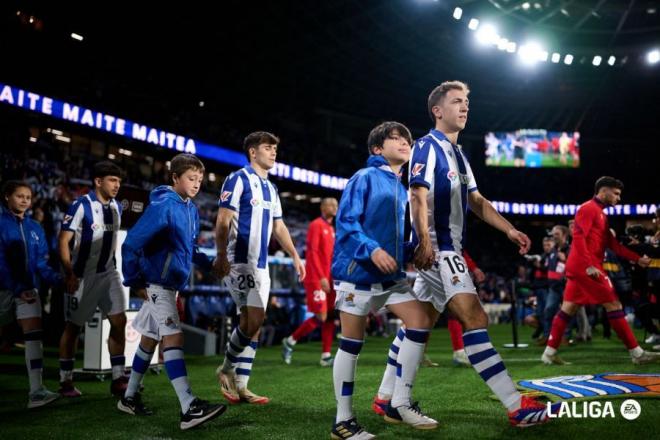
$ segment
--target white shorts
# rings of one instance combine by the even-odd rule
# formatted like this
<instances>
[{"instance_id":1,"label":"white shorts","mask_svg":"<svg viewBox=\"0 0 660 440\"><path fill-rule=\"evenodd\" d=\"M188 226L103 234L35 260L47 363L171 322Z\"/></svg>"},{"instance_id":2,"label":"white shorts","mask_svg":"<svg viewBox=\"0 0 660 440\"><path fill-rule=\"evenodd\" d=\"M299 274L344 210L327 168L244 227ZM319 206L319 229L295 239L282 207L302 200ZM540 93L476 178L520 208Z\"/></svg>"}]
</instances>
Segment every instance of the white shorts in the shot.
<instances>
[{"instance_id":1,"label":"white shorts","mask_svg":"<svg viewBox=\"0 0 660 440\"><path fill-rule=\"evenodd\" d=\"M478 295L464 259L461 255L453 251L441 251L436 254L436 262L431 269L424 271L419 271L413 287L415 296L422 302L431 302L438 312L442 312L453 296L460 293L468 293Z\"/></svg>"},{"instance_id":2,"label":"white shorts","mask_svg":"<svg viewBox=\"0 0 660 440\"><path fill-rule=\"evenodd\" d=\"M260 269L248 264L235 264L231 266L230 274L223 279L224 284L228 288L237 308L239 314L242 307L248 306L260 308L266 310L268 304L271 282L268 269Z\"/></svg>"},{"instance_id":3,"label":"white shorts","mask_svg":"<svg viewBox=\"0 0 660 440\"><path fill-rule=\"evenodd\" d=\"M93 316L98 306L104 316L117 314L125 312L127 306L120 275L116 270L110 270L99 274L95 273L86 274L81 278L78 290L73 294L65 294L65 320L81 327Z\"/></svg>"},{"instance_id":4,"label":"white shorts","mask_svg":"<svg viewBox=\"0 0 660 440\"><path fill-rule=\"evenodd\" d=\"M361 290L355 286L355 284L339 281L335 281L336 299L335 308L340 311L359 316L367 316L371 310L375 312L384 306L402 303L416 300L408 282L404 279L391 286L384 288L378 284L371 285L371 290Z\"/></svg>"},{"instance_id":5,"label":"white shorts","mask_svg":"<svg viewBox=\"0 0 660 440\"><path fill-rule=\"evenodd\" d=\"M138 313L132 322L133 329L144 336L160 341L163 336L177 334L182 332L178 311L176 305L176 291L156 285L151 285L146 288L148 299L144 301Z\"/></svg>"},{"instance_id":6,"label":"white shorts","mask_svg":"<svg viewBox=\"0 0 660 440\"><path fill-rule=\"evenodd\" d=\"M40 298L38 293L35 289L34 293L35 301L29 304L19 297L15 297L12 291L0 290L0 326L10 323L14 320L14 315L17 320L32 318L40 318L42 315L41 310L42 310Z\"/></svg>"}]
</instances>

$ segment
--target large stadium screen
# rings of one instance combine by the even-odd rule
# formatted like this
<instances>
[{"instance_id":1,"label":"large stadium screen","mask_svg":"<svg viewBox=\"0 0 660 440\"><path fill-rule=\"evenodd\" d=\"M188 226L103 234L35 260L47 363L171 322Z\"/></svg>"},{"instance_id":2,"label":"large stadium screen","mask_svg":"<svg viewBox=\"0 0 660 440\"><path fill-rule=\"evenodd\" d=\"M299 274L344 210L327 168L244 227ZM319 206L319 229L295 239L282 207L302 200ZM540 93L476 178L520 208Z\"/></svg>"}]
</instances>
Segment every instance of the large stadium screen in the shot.
<instances>
[{"instance_id":1,"label":"large stadium screen","mask_svg":"<svg viewBox=\"0 0 660 440\"><path fill-rule=\"evenodd\" d=\"M561 167L574 168L579 167L580 162L579 145L580 134L576 132L558 132L541 129L523 129L513 132L490 132L485 135L486 166L511 167Z\"/></svg>"}]
</instances>

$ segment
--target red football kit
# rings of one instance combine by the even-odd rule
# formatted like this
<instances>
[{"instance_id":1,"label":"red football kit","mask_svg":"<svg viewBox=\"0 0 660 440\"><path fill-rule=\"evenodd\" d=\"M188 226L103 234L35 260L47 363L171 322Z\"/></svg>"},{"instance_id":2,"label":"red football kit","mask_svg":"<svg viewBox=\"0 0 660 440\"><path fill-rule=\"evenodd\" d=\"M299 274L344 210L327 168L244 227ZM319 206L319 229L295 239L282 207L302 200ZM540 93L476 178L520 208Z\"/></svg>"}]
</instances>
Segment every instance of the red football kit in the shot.
<instances>
[{"instance_id":1,"label":"red football kit","mask_svg":"<svg viewBox=\"0 0 660 440\"><path fill-rule=\"evenodd\" d=\"M608 277L603 267L605 249L609 247L617 256L630 261L638 261L640 256L619 243L610 231L607 216L603 211L606 206L595 197L593 199L581 205L576 214L572 246L567 262L566 271L568 280L564 294L564 300L578 304L599 304L616 301L618 298ZM586 269L592 265L603 273L596 279L587 276Z\"/></svg>"},{"instance_id":2,"label":"red football kit","mask_svg":"<svg viewBox=\"0 0 660 440\"><path fill-rule=\"evenodd\" d=\"M312 313L322 313L334 308L335 294L333 289L330 294L326 294L321 288L320 280L324 278L328 280L331 290L333 285L331 277L331 265L335 239L335 232L333 226L320 216L310 223L307 236L306 265L306 276L304 282L306 293L308 311Z\"/></svg>"}]
</instances>

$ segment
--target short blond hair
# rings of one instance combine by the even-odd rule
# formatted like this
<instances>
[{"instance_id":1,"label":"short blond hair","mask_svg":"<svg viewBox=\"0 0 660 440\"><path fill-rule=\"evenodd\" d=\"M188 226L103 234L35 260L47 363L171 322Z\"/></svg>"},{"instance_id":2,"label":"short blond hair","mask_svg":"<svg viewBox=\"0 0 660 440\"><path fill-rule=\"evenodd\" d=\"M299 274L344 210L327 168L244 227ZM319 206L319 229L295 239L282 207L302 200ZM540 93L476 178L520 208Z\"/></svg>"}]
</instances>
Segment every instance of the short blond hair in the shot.
<instances>
[{"instance_id":1,"label":"short blond hair","mask_svg":"<svg viewBox=\"0 0 660 440\"><path fill-rule=\"evenodd\" d=\"M468 95L470 91L467 84L457 80L453 81L446 81L442 83L438 86L433 89L429 95L427 103L429 116L434 123L435 121L435 117L433 113L432 108L438 104L447 94L451 90L461 90L466 92Z\"/></svg>"}]
</instances>

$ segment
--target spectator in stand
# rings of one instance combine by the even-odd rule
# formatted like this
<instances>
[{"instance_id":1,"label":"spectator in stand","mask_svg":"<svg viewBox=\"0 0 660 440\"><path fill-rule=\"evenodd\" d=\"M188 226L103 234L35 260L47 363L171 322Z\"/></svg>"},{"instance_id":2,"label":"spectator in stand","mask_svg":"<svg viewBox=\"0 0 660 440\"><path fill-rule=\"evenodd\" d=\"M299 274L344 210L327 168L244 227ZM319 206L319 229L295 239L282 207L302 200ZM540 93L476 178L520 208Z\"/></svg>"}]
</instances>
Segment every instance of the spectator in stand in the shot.
<instances>
[{"instance_id":1,"label":"spectator in stand","mask_svg":"<svg viewBox=\"0 0 660 440\"><path fill-rule=\"evenodd\" d=\"M536 300L535 316L538 324L537 328L532 337L534 339L544 336L545 327L544 310L545 312L546 299L548 292L548 262L554 248L554 240L550 237L544 237L542 242L543 250L543 254L533 256L532 264L534 268L532 286Z\"/></svg>"},{"instance_id":2,"label":"spectator in stand","mask_svg":"<svg viewBox=\"0 0 660 440\"><path fill-rule=\"evenodd\" d=\"M626 230L627 239L624 243L640 255L648 255L652 259L648 268L640 267L636 265L629 265L632 276L632 286L635 309L635 315L641 323L647 335L644 343L651 344L656 344L660 343L660 331L653 321L658 319L657 288L660 253L657 245L653 245L650 236L647 240L647 232L642 225L631 225Z\"/></svg>"}]
</instances>

